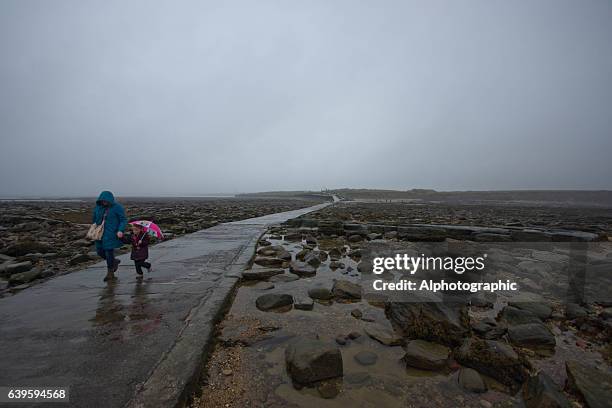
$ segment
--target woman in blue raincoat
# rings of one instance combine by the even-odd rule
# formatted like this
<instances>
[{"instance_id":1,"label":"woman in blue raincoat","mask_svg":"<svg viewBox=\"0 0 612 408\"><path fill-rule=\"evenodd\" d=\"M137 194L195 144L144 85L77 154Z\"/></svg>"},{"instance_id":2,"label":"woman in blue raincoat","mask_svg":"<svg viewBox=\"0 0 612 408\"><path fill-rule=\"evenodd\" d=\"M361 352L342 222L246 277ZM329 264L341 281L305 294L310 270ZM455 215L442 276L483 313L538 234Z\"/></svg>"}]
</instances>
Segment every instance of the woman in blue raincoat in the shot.
<instances>
[{"instance_id":1,"label":"woman in blue raincoat","mask_svg":"<svg viewBox=\"0 0 612 408\"><path fill-rule=\"evenodd\" d=\"M122 242L123 232L127 225L127 220L124 209L120 204L116 202L113 194L109 191L103 191L99 196L96 202L96 207L94 208L92 222L100 225L104 220L104 232L101 240L95 241L96 249L99 256L106 260L107 268L107 274L103 281L111 281L116 279L114 275L120 262L114 255L114 249L122 246Z\"/></svg>"}]
</instances>

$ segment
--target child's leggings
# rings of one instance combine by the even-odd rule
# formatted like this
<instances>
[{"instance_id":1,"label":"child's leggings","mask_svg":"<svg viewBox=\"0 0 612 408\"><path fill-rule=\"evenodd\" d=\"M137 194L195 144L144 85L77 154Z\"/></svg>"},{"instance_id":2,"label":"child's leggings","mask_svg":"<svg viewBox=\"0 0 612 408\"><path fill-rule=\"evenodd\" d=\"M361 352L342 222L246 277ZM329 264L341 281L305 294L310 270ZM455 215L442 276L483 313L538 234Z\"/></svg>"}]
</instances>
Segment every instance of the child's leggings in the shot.
<instances>
[{"instance_id":1,"label":"child's leggings","mask_svg":"<svg viewBox=\"0 0 612 408\"><path fill-rule=\"evenodd\" d=\"M134 263L136 270L139 275L141 275L143 274L142 267L144 267L148 269L151 267L151 264L147 262L145 261L147 260L135 260Z\"/></svg>"}]
</instances>

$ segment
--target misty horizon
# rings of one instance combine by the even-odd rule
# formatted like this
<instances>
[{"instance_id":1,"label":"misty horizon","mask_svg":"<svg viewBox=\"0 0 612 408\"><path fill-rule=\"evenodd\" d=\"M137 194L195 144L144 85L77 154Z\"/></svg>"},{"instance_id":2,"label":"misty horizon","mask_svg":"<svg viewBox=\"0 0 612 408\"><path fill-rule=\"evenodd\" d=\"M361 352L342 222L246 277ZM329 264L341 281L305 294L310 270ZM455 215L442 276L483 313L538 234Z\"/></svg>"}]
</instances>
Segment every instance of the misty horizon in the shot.
<instances>
[{"instance_id":1,"label":"misty horizon","mask_svg":"<svg viewBox=\"0 0 612 408\"><path fill-rule=\"evenodd\" d=\"M0 122L0 197L93 197L106 188L121 196L167 196L229 194L291 190L319 191L323 188L432 189L439 191L576 190L612 190L612 108L612 3L605 1L579 2L551 0L521 3L494 1L447 2L389 1L376 5L346 1L295 3L289 2L175 3L6 0L0 3Z\"/></svg>"}]
</instances>

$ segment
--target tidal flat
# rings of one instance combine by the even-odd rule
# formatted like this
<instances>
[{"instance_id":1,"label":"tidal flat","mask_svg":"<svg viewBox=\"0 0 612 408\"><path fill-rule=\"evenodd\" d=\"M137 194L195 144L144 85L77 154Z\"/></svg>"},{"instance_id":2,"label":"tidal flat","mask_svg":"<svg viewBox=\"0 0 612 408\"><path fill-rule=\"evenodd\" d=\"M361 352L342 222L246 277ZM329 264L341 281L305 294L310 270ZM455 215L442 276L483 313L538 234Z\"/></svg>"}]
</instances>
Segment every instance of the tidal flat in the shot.
<instances>
[{"instance_id":1,"label":"tidal flat","mask_svg":"<svg viewBox=\"0 0 612 408\"><path fill-rule=\"evenodd\" d=\"M216 345L203 374L204 382L192 399L192 407L344 407L423 407L606 406L612 398L612 291L612 209L508 205L464 205L346 201L269 229L260 241L251 268L246 270L225 318L217 327ZM480 281L511 280L519 283L518 292L440 294L447 297L425 299L371 289L373 278L392 282L406 277L397 271L386 271L380 275L372 273L374 258L402 253L448 254L488 253L486 272L473 278ZM420 274L412 279L429 279L432 275Z\"/></svg>"}]
</instances>

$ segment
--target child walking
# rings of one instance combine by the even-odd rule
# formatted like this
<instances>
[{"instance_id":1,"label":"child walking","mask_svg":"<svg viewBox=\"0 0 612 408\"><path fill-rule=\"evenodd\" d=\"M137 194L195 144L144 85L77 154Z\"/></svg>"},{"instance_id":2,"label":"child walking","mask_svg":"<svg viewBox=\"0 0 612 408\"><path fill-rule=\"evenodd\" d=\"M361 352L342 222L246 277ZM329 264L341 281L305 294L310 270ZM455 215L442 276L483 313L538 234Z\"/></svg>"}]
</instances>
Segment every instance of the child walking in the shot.
<instances>
[{"instance_id":1,"label":"child walking","mask_svg":"<svg viewBox=\"0 0 612 408\"><path fill-rule=\"evenodd\" d=\"M149 236L141 225L131 224L132 233L123 236L122 241L125 243L131 244L132 248L130 257L134 262L137 274L141 277L143 274L142 267L146 268L148 272L151 272L151 264L146 261L149 255L148 252Z\"/></svg>"}]
</instances>

